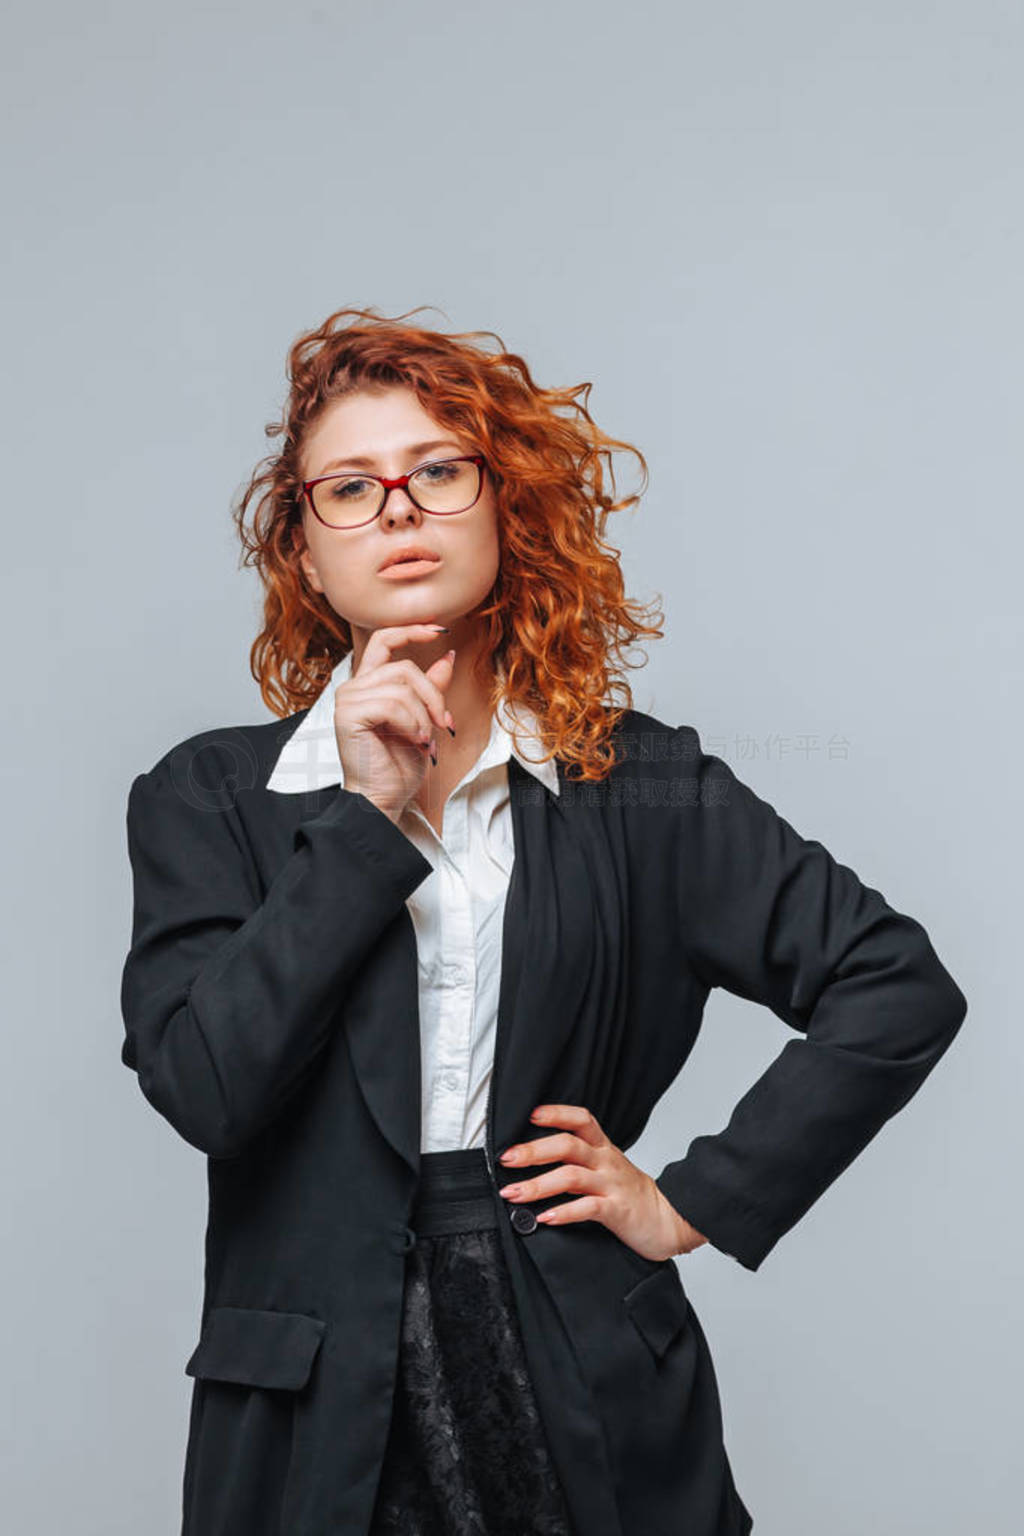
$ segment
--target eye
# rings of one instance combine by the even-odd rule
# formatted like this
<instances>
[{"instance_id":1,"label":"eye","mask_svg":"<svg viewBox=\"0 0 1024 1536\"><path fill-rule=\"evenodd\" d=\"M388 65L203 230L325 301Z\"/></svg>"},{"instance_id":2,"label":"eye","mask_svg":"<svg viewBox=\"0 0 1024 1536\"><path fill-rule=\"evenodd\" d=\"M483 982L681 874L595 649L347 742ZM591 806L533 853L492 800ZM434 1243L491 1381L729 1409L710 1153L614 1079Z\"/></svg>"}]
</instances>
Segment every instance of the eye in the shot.
<instances>
[{"instance_id":1,"label":"eye","mask_svg":"<svg viewBox=\"0 0 1024 1536\"><path fill-rule=\"evenodd\" d=\"M364 493L366 488L370 482L358 477L351 477L330 482L329 487L330 497L338 499L352 499Z\"/></svg>"},{"instance_id":2,"label":"eye","mask_svg":"<svg viewBox=\"0 0 1024 1536\"><path fill-rule=\"evenodd\" d=\"M458 473L459 465L443 461L438 461L427 465L416 471L414 478L423 479L431 483L440 483L455 477Z\"/></svg>"}]
</instances>

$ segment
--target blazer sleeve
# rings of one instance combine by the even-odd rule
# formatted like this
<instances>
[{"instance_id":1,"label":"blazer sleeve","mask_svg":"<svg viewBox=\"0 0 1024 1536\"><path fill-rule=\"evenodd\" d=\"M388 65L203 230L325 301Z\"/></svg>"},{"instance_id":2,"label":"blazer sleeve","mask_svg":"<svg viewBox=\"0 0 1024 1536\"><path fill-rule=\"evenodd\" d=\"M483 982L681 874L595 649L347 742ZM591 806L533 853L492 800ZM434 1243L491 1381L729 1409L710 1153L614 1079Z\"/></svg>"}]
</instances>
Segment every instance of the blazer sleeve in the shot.
<instances>
[{"instance_id":1,"label":"blazer sleeve","mask_svg":"<svg viewBox=\"0 0 1024 1536\"><path fill-rule=\"evenodd\" d=\"M136 1071L143 1094L185 1140L214 1158L232 1157L277 1117L313 1071L333 1032L351 979L432 866L402 831L365 796L340 788L323 812L299 825L293 851L261 898L260 882L234 797L225 791L230 766L219 763L216 747L199 752L185 744L131 783L127 811L127 841L133 880L133 929L121 981L121 1007L125 1029L121 1061Z\"/></svg>"},{"instance_id":2,"label":"blazer sleeve","mask_svg":"<svg viewBox=\"0 0 1024 1536\"><path fill-rule=\"evenodd\" d=\"M672 755L693 765L692 792L673 812L677 931L691 967L708 989L717 986L768 1007L800 1036L789 1041L737 1104L724 1130L693 1139L684 1158L668 1164L655 1181L672 1205L716 1246L752 1271L886 1123L913 1095L953 1041L967 1012L966 998L938 957L922 924L897 910L814 839L804 838L715 755L703 753L697 731L686 725L676 730Z\"/></svg>"}]
</instances>

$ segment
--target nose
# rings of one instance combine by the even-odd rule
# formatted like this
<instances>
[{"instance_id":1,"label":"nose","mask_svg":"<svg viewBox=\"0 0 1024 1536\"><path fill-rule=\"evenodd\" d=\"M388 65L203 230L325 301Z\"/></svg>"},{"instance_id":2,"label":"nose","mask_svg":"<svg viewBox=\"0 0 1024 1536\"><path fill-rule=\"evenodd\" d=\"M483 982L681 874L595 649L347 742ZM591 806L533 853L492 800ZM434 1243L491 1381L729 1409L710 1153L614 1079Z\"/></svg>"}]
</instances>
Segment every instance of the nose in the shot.
<instances>
[{"instance_id":1,"label":"nose","mask_svg":"<svg viewBox=\"0 0 1024 1536\"><path fill-rule=\"evenodd\" d=\"M381 523L388 526L403 525L414 525L421 521L424 515L408 495L404 489L396 487L390 490L380 517Z\"/></svg>"}]
</instances>

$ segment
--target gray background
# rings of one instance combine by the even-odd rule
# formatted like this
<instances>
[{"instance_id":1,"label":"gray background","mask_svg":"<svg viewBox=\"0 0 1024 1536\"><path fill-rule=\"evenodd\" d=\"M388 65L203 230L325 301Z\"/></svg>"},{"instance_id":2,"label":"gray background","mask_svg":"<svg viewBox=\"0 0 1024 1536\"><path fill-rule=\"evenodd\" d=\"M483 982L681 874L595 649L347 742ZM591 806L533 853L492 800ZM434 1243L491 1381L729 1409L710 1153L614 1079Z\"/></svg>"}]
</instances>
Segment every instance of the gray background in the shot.
<instances>
[{"instance_id":1,"label":"gray background","mask_svg":"<svg viewBox=\"0 0 1024 1536\"><path fill-rule=\"evenodd\" d=\"M269 718L247 669L258 591L239 563L228 511L283 400L285 349L298 333L346 303L407 311L442 329L494 329L545 384L593 380L597 421L648 454L652 482L639 512L610 523L633 596L663 596L667 635L633 679L636 707L689 723L785 816L922 922L971 1004L959 1041L921 1091L753 1275L706 1246L680 1263L719 1368L728 1450L759 1536L901 1536L1015 1532L1020 1416L1019 1030L1020 708L1021 103L1024 15L1016 3L704 4L328 5L120 4L8 10L3 86L5 208L15 214L4 250L6 638L6 1031L3 1494L6 1529L46 1536L174 1533L202 1275L205 1163L149 1108L121 1061L118 986L131 913L123 818L129 781L174 742L202 728ZM696 1053L632 1154L652 1174L724 1118L789 1034L769 1011L714 993Z\"/></svg>"}]
</instances>

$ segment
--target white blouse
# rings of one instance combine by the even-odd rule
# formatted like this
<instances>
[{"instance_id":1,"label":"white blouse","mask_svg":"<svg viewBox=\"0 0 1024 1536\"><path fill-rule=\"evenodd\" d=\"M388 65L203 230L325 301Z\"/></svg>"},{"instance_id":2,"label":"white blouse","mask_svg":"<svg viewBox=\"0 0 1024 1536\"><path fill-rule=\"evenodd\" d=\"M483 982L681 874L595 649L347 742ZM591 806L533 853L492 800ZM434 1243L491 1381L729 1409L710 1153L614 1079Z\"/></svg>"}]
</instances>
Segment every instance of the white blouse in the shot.
<instances>
[{"instance_id":1,"label":"white blouse","mask_svg":"<svg viewBox=\"0 0 1024 1536\"><path fill-rule=\"evenodd\" d=\"M501 968L503 915L514 854L507 764L510 755L556 795L560 791L555 761L531 762L520 753L512 730L539 743L536 717L521 704L513 708L503 701L493 718L487 746L445 801L440 838L418 807L410 804L396 823L432 865L432 871L406 900L417 940L421 1062L421 1152L483 1146L488 1089L492 1070ZM302 793L345 782L333 727L334 690L351 676L352 652L335 667L330 679L279 755L266 787L280 793Z\"/></svg>"}]
</instances>

